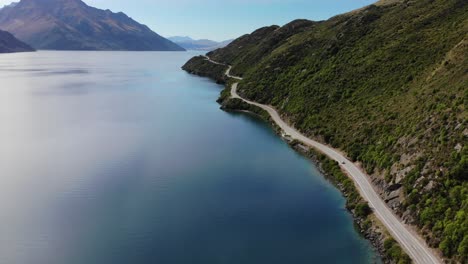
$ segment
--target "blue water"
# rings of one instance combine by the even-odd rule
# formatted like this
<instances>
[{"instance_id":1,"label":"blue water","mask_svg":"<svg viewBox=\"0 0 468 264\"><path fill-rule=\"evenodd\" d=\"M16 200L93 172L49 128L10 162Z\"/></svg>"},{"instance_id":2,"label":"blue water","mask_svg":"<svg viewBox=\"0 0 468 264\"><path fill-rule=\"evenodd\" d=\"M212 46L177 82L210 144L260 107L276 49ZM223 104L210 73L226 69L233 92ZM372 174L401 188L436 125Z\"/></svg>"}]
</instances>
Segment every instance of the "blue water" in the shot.
<instances>
[{"instance_id":1,"label":"blue water","mask_svg":"<svg viewBox=\"0 0 468 264\"><path fill-rule=\"evenodd\" d=\"M368 242L359 236L353 227L352 219L344 208L344 198L325 180L312 163L297 154L275 135L267 124L249 115L222 112L215 102L222 88L209 80L187 74L179 69L194 53L82 52L39 52L0 55L0 264L198 263L202 264L347 263L374 263L375 256Z\"/></svg>"}]
</instances>

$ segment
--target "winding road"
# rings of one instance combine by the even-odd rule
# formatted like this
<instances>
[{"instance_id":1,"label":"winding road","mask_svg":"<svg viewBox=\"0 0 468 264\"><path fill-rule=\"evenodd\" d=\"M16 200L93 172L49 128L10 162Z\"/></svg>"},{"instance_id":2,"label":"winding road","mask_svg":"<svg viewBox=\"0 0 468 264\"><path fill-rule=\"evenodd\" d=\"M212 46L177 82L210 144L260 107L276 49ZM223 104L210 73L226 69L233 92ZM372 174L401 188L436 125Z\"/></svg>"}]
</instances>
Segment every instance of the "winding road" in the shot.
<instances>
[{"instance_id":1,"label":"winding road","mask_svg":"<svg viewBox=\"0 0 468 264\"><path fill-rule=\"evenodd\" d=\"M355 184L362 196L369 204L376 216L384 225L394 238L417 264L438 264L442 263L439 257L430 249L419 235L412 231L410 227L402 223L387 206L373 187L368 176L355 164L337 150L331 147L318 142L305 136L285 122L274 108L270 106L261 104L245 99L238 95L237 90L239 82L232 84L231 93L231 97L240 99L247 103L261 108L267 111L277 125L291 138L316 149L339 163L342 169L354 180ZM224 74L228 77L241 81L241 77L232 76L230 73L232 66L216 62L205 56L205 59L215 64L227 66L228 68Z\"/></svg>"}]
</instances>

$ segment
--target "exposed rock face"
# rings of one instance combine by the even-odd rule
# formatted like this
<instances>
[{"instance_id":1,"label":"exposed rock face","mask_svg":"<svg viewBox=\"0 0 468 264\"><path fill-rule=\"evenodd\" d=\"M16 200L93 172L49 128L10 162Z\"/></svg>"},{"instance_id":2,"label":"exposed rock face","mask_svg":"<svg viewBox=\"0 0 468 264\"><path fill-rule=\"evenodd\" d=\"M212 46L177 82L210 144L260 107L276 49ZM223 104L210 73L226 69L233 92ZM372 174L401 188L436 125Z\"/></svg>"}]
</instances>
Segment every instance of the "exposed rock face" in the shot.
<instances>
[{"instance_id":1,"label":"exposed rock face","mask_svg":"<svg viewBox=\"0 0 468 264\"><path fill-rule=\"evenodd\" d=\"M24 52L30 51L34 51L35 50L28 45L15 38L11 33L4 31L0 31L0 53Z\"/></svg>"},{"instance_id":2,"label":"exposed rock face","mask_svg":"<svg viewBox=\"0 0 468 264\"><path fill-rule=\"evenodd\" d=\"M181 51L185 49L153 32L146 26L138 23L123 13L114 13L109 10L102 10L88 6L80 0L23 0L15 5L6 7L0 10L0 29L9 31L19 39L38 49L67 50L124 50L147 51Z\"/></svg>"}]
</instances>

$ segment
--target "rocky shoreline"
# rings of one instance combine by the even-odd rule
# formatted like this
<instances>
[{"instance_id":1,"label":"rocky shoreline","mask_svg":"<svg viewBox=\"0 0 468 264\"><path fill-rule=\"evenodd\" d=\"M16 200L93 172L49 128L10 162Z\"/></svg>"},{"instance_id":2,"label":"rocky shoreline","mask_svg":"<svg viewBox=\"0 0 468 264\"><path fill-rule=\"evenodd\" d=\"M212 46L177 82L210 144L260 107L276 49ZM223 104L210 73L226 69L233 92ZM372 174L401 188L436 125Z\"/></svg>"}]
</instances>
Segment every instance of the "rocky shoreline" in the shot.
<instances>
[{"instance_id":1,"label":"rocky shoreline","mask_svg":"<svg viewBox=\"0 0 468 264\"><path fill-rule=\"evenodd\" d=\"M377 219L372 214L368 216L359 216L354 209L350 208L347 203L346 209L353 217L355 227L363 237L370 241L370 242L381 258L384 263L390 264L397 263L387 256L384 244L387 239L392 239L389 235L385 233L385 229L379 224ZM294 142L289 142L289 145L295 150L312 161L329 182L339 189L346 199L349 204L349 198L352 194L347 192L342 183L335 181L333 177L331 177L329 172L323 168L323 163L318 157L319 154L310 149L306 146L299 144L294 144Z\"/></svg>"},{"instance_id":2,"label":"rocky shoreline","mask_svg":"<svg viewBox=\"0 0 468 264\"><path fill-rule=\"evenodd\" d=\"M319 170L329 182L339 189L346 199L347 203L346 208L353 217L355 227L363 237L369 241L379 255L383 263L387 264L406 263L411 263L410 259L386 230L372 212L367 215L360 215L356 209L351 203L351 199L356 199L357 195L359 203L365 203L363 199L359 196L357 189L353 186L352 190L345 188L343 183L333 177L333 173L325 168L324 162L329 162L336 163L323 155L304 145L290 139L285 135L282 134L281 130L271 119L267 112L260 108L248 104L238 99L232 99L227 96L231 92L228 84L217 101L221 105L221 109L225 111L238 112L249 112L258 116L270 124L276 133L284 140L296 151L316 164ZM393 257L391 251L396 251L402 256L397 259ZM338 164L335 164L338 169Z\"/></svg>"},{"instance_id":3,"label":"rocky shoreline","mask_svg":"<svg viewBox=\"0 0 468 264\"><path fill-rule=\"evenodd\" d=\"M288 138L275 123L267 112L260 108L249 104L239 99L231 98L231 87L234 81L224 78L225 68L208 62L204 59L200 57L193 57L183 68L185 71L203 77L207 77L214 80L219 84L225 85L217 102L221 105L221 109L225 111L248 112L257 115L270 124L277 134L283 138L292 148L315 163L322 173L335 187L339 189L346 199L347 202L346 207L353 217L356 229L368 240L379 254L383 262L387 264L394 264L399 263L403 264L412 262L408 255L404 252L398 243L391 236L386 229L374 215L371 210L364 214L362 212L362 208L369 208L367 204L360 195L351 179L342 172L338 164L320 153ZM400 201L399 197L400 187L390 191L383 177L373 177L373 183L378 189L381 196L395 203ZM395 210L394 205L391 209Z\"/></svg>"}]
</instances>

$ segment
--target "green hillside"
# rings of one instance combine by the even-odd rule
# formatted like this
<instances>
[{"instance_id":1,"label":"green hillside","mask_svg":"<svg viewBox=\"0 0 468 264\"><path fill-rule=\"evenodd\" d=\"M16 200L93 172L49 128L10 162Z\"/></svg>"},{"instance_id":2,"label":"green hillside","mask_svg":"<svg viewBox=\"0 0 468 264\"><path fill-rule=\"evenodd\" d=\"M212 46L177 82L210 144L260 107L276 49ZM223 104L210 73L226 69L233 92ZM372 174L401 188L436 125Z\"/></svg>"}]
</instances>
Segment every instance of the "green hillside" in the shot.
<instances>
[{"instance_id":1,"label":"green hillside","mask_svg":"<svg viewBox=\"0 0 468 264\"><path fill-rule=\"evenodd\" d=\"M239 87L239 93L247 98L274 106L303 133L343 150L353 159L361 162L388 203L406 222L416 225L431 246L439 248L446 257L456 261L468 263L468 135L466 106L468 102L468 0L420 0L416 1L382 1L360 10L319 22L296 20L282 27L273 26L263 28L237 39L227 47L207 54L214 60L233 65L232 73L245 77ZM205 61L203 57L195 57L184 66L185 70L206 76L222 76L224 70Z\"/></svg>"}]
</instances>

